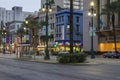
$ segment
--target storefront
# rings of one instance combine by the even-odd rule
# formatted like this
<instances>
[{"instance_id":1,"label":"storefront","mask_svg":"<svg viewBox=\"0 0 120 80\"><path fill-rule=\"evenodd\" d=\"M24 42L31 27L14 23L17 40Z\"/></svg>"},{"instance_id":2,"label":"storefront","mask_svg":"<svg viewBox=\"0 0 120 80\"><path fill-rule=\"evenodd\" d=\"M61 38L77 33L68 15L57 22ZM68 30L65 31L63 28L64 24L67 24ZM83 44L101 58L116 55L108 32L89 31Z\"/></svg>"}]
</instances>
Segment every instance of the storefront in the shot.
<instances>
[{"instance_id":1,"label":"storefront","mask_svg":"<svg viewBox=\"0 0 120 80\"><path fill-rule=\"evenodd\" d=\"M70 51L70 44L68 40L59 40L61 41L56 41L53 43L53 47L55 51ZM75 40L73 43L73 50L79 52L81 52L82 48L83 50L83 46L82 42L78 41L80 40Z\"/></svg>"},{"instance_id":2,"label":"storefront","mask_svg":"<svg viewBox=\"0 0 120 80\"><path fill-rule=\"evenodd\" d=\"M99 46L99 51L102 52L111 51L115 51L115 50L114 46L115 48L114 43L100 43ZM120 51L120 43L117 43L116 46L118 51Z\"/></svg>"}]
</instances>

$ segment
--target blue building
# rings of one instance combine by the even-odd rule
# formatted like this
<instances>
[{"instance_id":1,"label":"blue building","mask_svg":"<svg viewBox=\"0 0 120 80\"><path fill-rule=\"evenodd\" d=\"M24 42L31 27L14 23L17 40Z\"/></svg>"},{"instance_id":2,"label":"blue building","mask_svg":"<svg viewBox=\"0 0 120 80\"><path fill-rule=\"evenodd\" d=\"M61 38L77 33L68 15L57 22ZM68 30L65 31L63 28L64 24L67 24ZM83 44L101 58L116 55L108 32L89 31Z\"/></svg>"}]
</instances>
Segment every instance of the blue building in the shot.
<instances>
[{"instance_id":1,"label":"blue building","mask_svg":"<svg viewBox=\"0 0 120 80\"><path fill-rule=\"evenodd\" d=\"M70 38L69 39L70 33L69 35L70 31L69 28L70 30L70 10L60 10L62 11L58 11L56 14L56 28L55 32L56 34L55 45L59 46L58 47L58 49L63 50L69 50L69 46L70 42L69 44ZM83 43L82 45L83 39L83 11L79 10L74 10L73 15L73 20L74 18L73 23L73 35L74 43L73 41L74 49L75 49L82 47Z\"/></svg>"}]
</instances>

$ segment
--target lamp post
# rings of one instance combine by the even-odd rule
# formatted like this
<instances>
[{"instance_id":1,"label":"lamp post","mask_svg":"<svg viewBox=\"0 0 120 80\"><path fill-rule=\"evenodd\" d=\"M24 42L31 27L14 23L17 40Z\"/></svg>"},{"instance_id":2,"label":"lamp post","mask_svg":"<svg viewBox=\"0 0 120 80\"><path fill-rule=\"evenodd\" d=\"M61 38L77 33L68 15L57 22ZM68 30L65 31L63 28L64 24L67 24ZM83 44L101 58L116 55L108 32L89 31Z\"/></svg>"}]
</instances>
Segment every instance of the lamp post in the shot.
<instances>
[{"instance_id":1,"label":"lamp post","mask_svg":"<svg viewBox=\"0 0 120 80\"><path fill-rule=\"evenodd\" d=\"M91 57L92 59L95 58L94 52L93 41L94 32L92 31L94 30L93 25L93 17L97 15L96 14L94 7L94 3L93 0L90 4L91 9L90 7L88 15L91 17L91 24L90 22L91 26L89 27L91 27L90 32L91 30L90 34L91 32Z\"/></svg>"},{"instance_id":2,"label":"lamp post","mask_svg":"<svg viewBox=\"0 0 120 80\"><path fill-rule=\"evenodd\" d=\"M5 38L7 33L4 27L2 32L3 38L3 54L5 54L5 45L6 39Z\"/></svg>"},{"instance_id":3,"label":"lamp post","mask_svg":"<svg viewBox=\"0 0 120 80\"><path fill-rule=\"evenodd\" d=\"M49 60L50 59L48 46L48 12L51 12L52 11L51 6L51 4L49 0L46 0L46 2L43 6L42 11L46 12L46 42L45 55L44 59L47 60Z\"/></svg>"}]
</instances>

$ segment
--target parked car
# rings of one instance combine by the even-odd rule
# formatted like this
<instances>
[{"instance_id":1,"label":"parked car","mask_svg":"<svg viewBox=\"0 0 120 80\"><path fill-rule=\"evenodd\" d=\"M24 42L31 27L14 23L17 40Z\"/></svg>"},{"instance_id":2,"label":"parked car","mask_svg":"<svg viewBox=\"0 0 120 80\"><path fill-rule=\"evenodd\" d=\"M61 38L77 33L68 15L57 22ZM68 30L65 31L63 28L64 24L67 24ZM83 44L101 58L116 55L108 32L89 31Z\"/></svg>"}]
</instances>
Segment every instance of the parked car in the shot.
<instances>
[{"instance_id":1,"label":"parked car","mask_svg":"<svg viewBox=\"0 0 120 80\"><path fill-rule=\"evenodd\" d=\"M40 50L39 52L38 50L36 55L44 55L45 53L45 51L44 50Z\"/></svg>"},{"instance_id":2,"label":"parked car","mask_svg":"<svg viewBox=\"0 0 120 80\"><path fill-rule=\"evenodd\" d=\"M104 53L103 56L105 58L120 58L120 53L118 52L106 52L108 53Z\"/></svg>"},{"instance_id":3,"label":"parked car","mask_svg":"<svg viewBox=\"0 0 120 80\"><path fill-rule=\"evenodd\" d=\"M113 58L120 58L120 53L118 52L114 52Z\"/></svg>"},{"instance_id":4,"label":"parked car","mask_svg":"<svg viewBox=\"0 0 120 80\"><path fill-rule=\"evenodd\" d=\"M44 55L45 53L44 49L43 51L42 49L40 52L39 50L39 55Z\"/></svg>"},{"instance_id":5,"label":"parked car","mask_svg":"<svg viewBox=\"0 0 120 80\"><path fill-rule=\"evenodd\" d=\"M112 58L112 54L113 56L112 52L106 52L108 53L104 53L103 56L105 58Z\"/></svg>"}]
</instances>

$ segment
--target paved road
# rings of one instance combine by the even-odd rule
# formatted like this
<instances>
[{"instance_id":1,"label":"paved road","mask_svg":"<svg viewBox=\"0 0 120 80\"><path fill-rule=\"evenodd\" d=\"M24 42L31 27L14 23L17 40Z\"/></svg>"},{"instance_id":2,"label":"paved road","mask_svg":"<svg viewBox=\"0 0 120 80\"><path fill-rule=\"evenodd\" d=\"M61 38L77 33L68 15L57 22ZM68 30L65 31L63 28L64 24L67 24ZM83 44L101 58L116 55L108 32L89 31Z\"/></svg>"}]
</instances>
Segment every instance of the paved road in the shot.
<instances>
[{"instance_id":1,"label":"paved road","mask_svg":"<svg viewBox=\"0 0 120 80\"><path fill-rule=\"evenodd\" d=\"M39 63L35 62L31 62L23 61L8 59L0 58L0 80L120 80L120 75L119 77L120 71L120 64L92 64L82 65L84 64L78 65L71 65L55 64Z\"/></svg>"}]
</instances>

